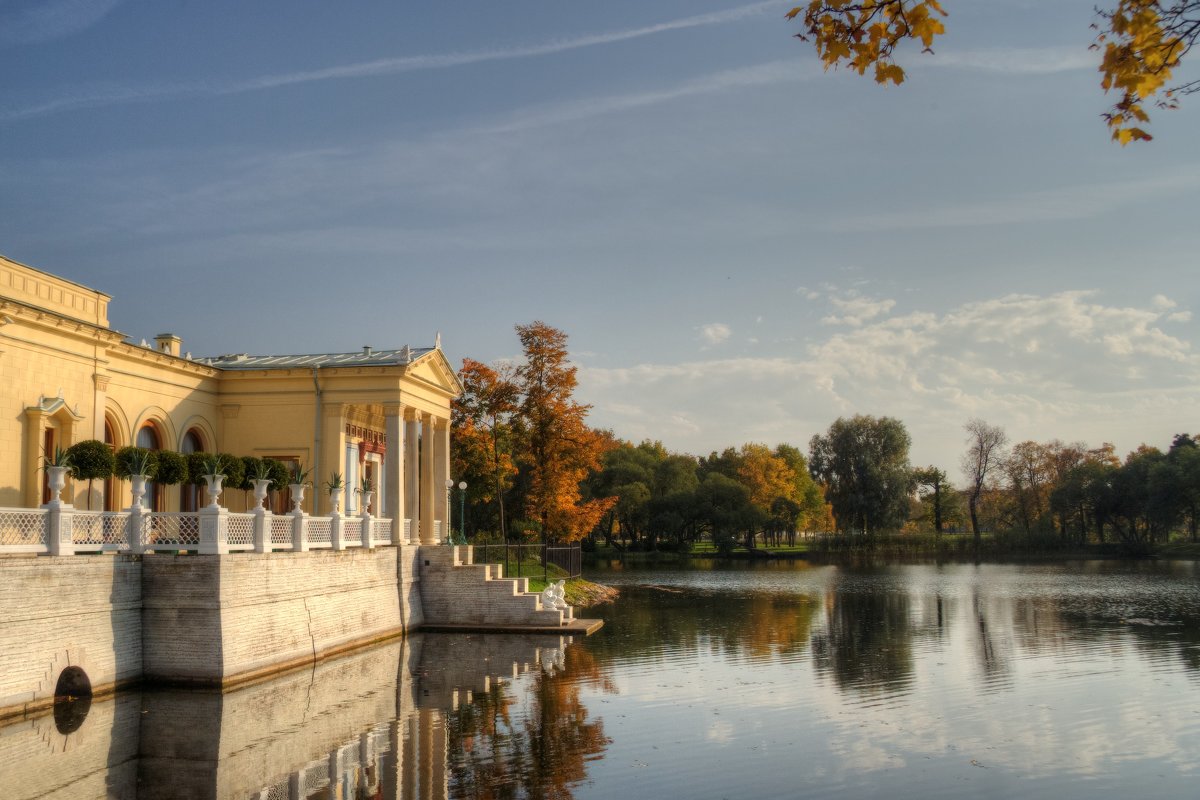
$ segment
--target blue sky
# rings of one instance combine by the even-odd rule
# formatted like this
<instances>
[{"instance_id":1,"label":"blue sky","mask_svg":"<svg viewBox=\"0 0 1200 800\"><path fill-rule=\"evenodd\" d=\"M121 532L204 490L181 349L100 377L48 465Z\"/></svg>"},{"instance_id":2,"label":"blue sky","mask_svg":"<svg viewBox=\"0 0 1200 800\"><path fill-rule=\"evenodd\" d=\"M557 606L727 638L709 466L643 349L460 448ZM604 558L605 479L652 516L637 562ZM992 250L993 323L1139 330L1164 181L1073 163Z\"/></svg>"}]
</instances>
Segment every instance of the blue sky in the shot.
<instances>
[{"instance_id":1,"label":"blue sky","mask_svg":"<svg viewBox=\"0 0 1200 800\"><path fill-rule=\"evenodd\" d=\"M1200 428L1200 362L1197 335L1200 99L1154 117L1154 143L1121 149L1108 141L1092 41L1092 0L946 0L948 32L933 55L905 54L909 82L887 90L845 71L825 73L775 2L433 3L182 0L0 0L0 253L113 294L112 322L136 340L171 330L198 356L229 352L286 353L429 345L439 330L449 357L493 361L518 354L512 325L542 319L567 331L593 422L632 440L648 437L696 454L747 441L805 443L841 414L899 416L913 433L913 460L957 471L965 420L976 415L1005 427L1012 439L1113 441L1121 452Z\"/></svg>"}]
</instances>

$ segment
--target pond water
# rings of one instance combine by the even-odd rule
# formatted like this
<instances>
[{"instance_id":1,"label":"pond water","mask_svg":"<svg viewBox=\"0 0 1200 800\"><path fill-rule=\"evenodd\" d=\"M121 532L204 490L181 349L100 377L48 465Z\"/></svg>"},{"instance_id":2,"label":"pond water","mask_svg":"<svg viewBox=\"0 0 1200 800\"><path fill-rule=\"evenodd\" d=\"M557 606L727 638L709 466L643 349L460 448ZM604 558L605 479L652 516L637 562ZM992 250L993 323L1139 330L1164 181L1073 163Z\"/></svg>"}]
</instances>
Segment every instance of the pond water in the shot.
<instances>
[{"instance_id":1,"label":"pond water","mask_svg":"<svg viewBox=\"0 0 1200 800\"><path fill-rule=\"evenodd\" d=\"M852 568L795 563L699 563L688 569L604 567L592 576L621 588L621 599L594 611L607 625L589 638L419 635L230 693L147 691L93 703L86 713L52 715L0 727L0 796L7 798L421 798L664 798L1197 797L1200 730L1200 565L1194 562L1085 562L1049 565L913 565Z\"/></svg>"}]
</instances>

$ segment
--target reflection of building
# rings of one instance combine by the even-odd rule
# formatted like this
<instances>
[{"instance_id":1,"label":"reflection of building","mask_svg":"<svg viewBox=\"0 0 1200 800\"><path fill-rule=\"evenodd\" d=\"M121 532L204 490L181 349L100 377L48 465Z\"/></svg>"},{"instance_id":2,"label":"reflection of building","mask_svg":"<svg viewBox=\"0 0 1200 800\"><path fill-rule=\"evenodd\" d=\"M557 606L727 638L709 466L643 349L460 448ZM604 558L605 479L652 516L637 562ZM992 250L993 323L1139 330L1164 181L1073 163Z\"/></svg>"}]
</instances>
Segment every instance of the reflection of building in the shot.
<instances>
[{"instance_id":1,"label":"reflection of building","mask_svg":"<svg viewBox=\"0 0 1200 800\"><path fill-rule=\"evenodd\" d=\"M437 542L448 511L444 487L449 474L449 406L461 387L439 345L429 348L297 356L252 356L240 354L204 359L191 357L175 334L161 334L151 343L134 343L108 326L108 295L0 257L0 479L0 507L35 507L49 499L44 474L40 472L41 454L86 439L98 439L116 447L135 444L153 449L217 452L275 458L313 468L312 482L322 484L335 470L347 478L343 511L355 512L358 477L371 477L378 488L384 517L417 520L420 542ZM115 510L129 506L129 487L111 481L93 486L90 499L86 483L69 486L63 497L79 507ZM171 486L151 491L151 511L195 510L195 489ZM305 508L315 514L329 511L329 498L322 492L310 492ZM229 492L225 502L234 510L242 510L243 493Z\"/></svg>"},{"instance_id":2,"label":"reflection of building","mask_svg":"<svg viewBox=\"0 0 1200 800\"><path fill-rule=\"evenodd\" d=\"M558 654L571 640L563 637L428 634L361 652L231 692L150 692L95 704L78 730L59 733L51 716L15 723L0 734L0 786L10 800L48 797L209 798L264 798L288 800L316 797L437 800L448 796L446 713L498 681L507 681L537 670L546 653Z\"/></svg>"}]
</instances>

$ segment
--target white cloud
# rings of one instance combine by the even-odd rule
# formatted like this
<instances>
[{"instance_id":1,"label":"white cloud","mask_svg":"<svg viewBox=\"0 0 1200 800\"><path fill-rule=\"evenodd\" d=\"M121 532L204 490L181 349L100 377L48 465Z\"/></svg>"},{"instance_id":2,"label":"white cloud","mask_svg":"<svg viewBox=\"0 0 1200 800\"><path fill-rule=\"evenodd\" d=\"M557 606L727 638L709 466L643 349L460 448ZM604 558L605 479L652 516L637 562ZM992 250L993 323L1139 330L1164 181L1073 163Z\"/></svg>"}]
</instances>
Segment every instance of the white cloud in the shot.
<instances>
[{"instance_id":1,"label":"white cloud","mask_svg":"<svg viewBox=\"0 0 1200 800\"><path fill-rule=\"evenodd\" d=\"M809 344L803 352L773 357L732 358L665 364L642 364L605 369L583 365L580 371L580 393L594 406L593 421L631 439L660 438L671 448L701 453L746 441L788 441L801 445L839 416L857 413L895 416L905 421L914 437L914 460L954 468L961 448L961 424L976 415L1007 428L1012 439L1111 441L1127 451L1143 441L1163 443L1200 417L1200 360L1191 341L1164 333L1159 310L1100 303L1092 291L1068 291L1045 295L1018 294L963 304L942 313L919 311L886 318L888 308ZM609 402L636 402L647 414L637 419L607 411ZM691 433L667 418L685 415L697 429ZM857 298L841 298L850 310Z\"/></svg>"},{"instance_id":2,"label":"white cloud","mask_svg":"<svg viewBox=\"0 0 1200 800\"><path fill-rule=\"evenodd\" d=\"M742 88L802 80L814 73L805 70L805 63L799 60L781 60L717 72L665 89L589 98L549 105L544 108L523 109L511 116L510 120L479 129L479 133L500 134L577 121L603 115L655 105L683 98Z\"/></svg>"},{"instance_id":3,"label":"white cloud","mask_svg":"<svg viewBox=\"0 0 1200 800\"><path fill-rule=\"evenodd\" d=\"M996 73L1021 75L1046 74L1083 69L1095 69L1098 61L1096 54L1085 47L1046 47L1042 48L986 48L956 51L938 51L934 57L914 62L914 66L964 68Z\"/></svg>"},{"instance_id":4,"label":"white cloud","mask_svg":"<svg viewBox=\"0 0 1200 800\"><path fill-rule=\"evenodd\" d=\"M710 345L715 345L725 341L731 336L732 332L731 328L727 325L723 323L711 323L703 326L700 329L701 338Z\"/></svg>"},{"instance_id":5,"label":"white cloud","mask_svg":"<svg viewBox=\"0 0 1200 800\"><path fill-rule=\"evenodd\" d=\"M1166 310L1176 307L1176 302L1162 294L1156 294L1152 299L1152 305L1155 309Z\"/></svg>"},{"instance_id":6,"label":"white cloud","mask_svg":"<svg viewBox=\"0 0 1200 800\"><path fill-rule=\"evenodd\" d=\"M873 300L851 294L843 298L831 297L831 301L840 313L826 316L821 321L826 324L842 324L856 327L861 325L865 322L883 314L890 312L895 305L895 301L890 299Z\"/></svg>"},{"instance_id":7,"label":"white cloud","mask_svg":"<svg viewBox=\"0 0 1200 800\"><path fill-rule=\"evenodd\" d=\"M134 87L80 88L61 97L24 107L0 111L0 120L17 120L75 109L203 95L228 95L324 81L372 78L409 72L452 68L497 61L542 57L579 49L612 44L674 31L737 22L787 5L776 0L768 0L709 13L685 17L640 27L554 40L537 44L461 53L427 54L380 59L263 76L219 84L191 83ZM60 0L47 8L36 9L0 27L0 44L9 38L32 41L55 37L91 24L122 0ZM744 81L758 82L779 80L759 73L755 79L753 67L750 73L739 76L731 70L729 87L744 85ZM691 94L723 88L709 84L684 87L682 93ZM658 97L625 98L625 102L636 106L658 101Z\"/></svg>"}]
</instances>

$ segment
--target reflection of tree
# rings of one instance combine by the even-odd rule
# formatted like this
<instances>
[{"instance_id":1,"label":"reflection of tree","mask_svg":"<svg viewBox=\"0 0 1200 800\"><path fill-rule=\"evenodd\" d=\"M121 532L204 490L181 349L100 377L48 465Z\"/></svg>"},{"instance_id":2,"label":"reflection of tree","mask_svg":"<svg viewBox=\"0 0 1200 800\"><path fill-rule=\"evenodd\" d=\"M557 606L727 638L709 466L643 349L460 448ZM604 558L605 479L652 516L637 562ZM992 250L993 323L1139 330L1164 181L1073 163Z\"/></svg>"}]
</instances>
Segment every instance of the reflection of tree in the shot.
<instances>
[{"instance_id":1,"label":"reflection of tree","mask_svg":"<svg viewBox=\"0 0 1200 800\"><path fill-rule=\"evenodd\" d=\"M1191 586L1200 575L1200 565L1164 562L1123 563L1115 566L1106 562L1092 562L1076 567L1080 581L1088 581L1094 591L1075 594L1067 599L1052 596L1020 599L1013 604L1014 633L1020 648L1030 653L1053 654L1111 646L1115 642L1131 640L1142 653L1154 660L1174 658L1200 678L1200 618L1191 599L1191 589L1180 593L1179 586ZM1108 583L1114 575L1122 576L1121 584L1109 588Z\"/></svg>"},{"instance_id":2,"label":"reflection of tree","mask_svg":"<svg viewBox=\"0 0 1200 800\"><path fill-rule=\"evenodd\" d=\"M610 741L604 736L603 720L589 721L587 710L580 701L580 683L572 672L576 666L584 673L598 674L594 658L581 648L567 648L565 672L543 673L538 679L533 694L534 708L526 720L525 727L530 745L530 779L527 783L529 798L572 798L572 788L586 778L586 758L604 752Z\"/></svg>"},{"instance_id":3,"label":"reflection of tree","mask_svg":"<svg viewBox=\"0 0 1200 800\"><path fill-rule=\"evenodd\" d=\"M586 778L586 761L604 751L609 743L601 719L592 720L580 697L581 688L589 684L612 690L593 655L582 647L574 646L565 649L561 668L548 668L532 676L528 710L515 719L513 693L510 684L499 684L448 716L449 756L452 767L451 797L487 800L514 798L572 798L573 788Z\"/></svg>"},{"instance_id":4,"label":"reflection of tree","mask_svg":"<svg viewBox=\"0 0 1200 800\"><path fill-rule=\"evenodd\" d=\"M995 630L989 629L987 603L980 595L978 588L973 592L972 607L978 641L977 654L985 679L989 683L995 683L1007 677L1010 673L1009 656L1012 646L997 647Z\"/></svg>"},{"instance_id":5,"label":"reflection of tree","mask_svg":"<svg viewBox=\"0 0 1200 800\"><path fill-rule=\"evenodd\" d=\"M746 595L690 589L682 591L662 586L641 587L622 587L622 596L603 635L586 640L580 644L593 653L604 666L626 662L650 663L673 660L684 654L700 651L719 653L724 657L755 661L788 660L807 648L813 618L820 604L819 596L760 592Z\"/></svg>"},{"instance_id":6,"label":"reflection of tree","mask_svg":"<svg viewBox=\"0 0 1200 800\"><path fill-rule=\"evenodd\" d=\"M818 672L831 674L840 687L860 690L878 688L901 690L911 682L913 670L912 649L912 627L909 621L910 600L906 594L836 591L827 600L826 629L812 638L812 649L814 664Z\"/></svg>"},{"instance_id":7,"label":"reflection of tree","mask_svg":"<svg viewBox=\"0 0 1200 800\"><path fill-rule=\"evenodd\" d=\"M515 699L508 684L495 682L486 694L475 694L473 702L465 704L447 716L448 740L448 757L455 768L451 773L451 796L456 797L499 798L512 796L512 724L510 711Z\"/></svg>"}]
</instances>

